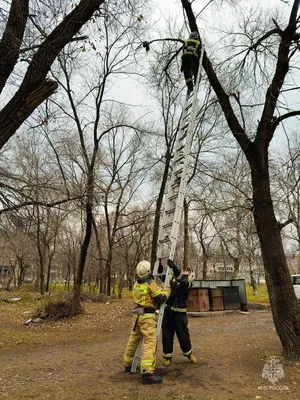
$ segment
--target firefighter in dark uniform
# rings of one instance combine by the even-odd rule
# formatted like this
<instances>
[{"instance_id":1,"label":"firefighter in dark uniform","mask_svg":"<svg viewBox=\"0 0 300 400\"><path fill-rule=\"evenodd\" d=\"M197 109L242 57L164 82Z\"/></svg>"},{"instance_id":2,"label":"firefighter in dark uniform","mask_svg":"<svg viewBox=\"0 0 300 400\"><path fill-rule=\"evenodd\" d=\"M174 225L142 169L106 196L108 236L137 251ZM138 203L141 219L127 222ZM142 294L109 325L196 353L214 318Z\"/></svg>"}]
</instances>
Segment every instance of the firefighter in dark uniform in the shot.
<instances>
[{"instance_id":1,"label":"firefighter in dark uniform","mask_svg":"<svg viewBox=\"0 0 300 400\"><path fill-rule=\"evenodd\" d=\"M124 359L124 372L130 372L135 352L140 340L143 339L142 345L141 364L142 384L156 384L162 382L162 377L154 375L154 371L156 362L156 315L155 310L166 301L170 291L169 287L162 289L154 280L151 274L151 266L149 262L144 260L137 265L136 271L138 278L133 287L132 296L135 307L133 310L134 315L132 328L125 352Z\"/></svg>"},{"instance_id":2,"label":"firefighter in dark uniform","mask_svg":"<svg viewBox=\"0 0 300 400\"><path fill-rule=\"evenodd\" d=\"M168 367L171 363L173 355L173 349L174 335L176 333L183 355L189 359L193 363L197 363L197 358L193 355L188 325L188 321L186 312L187 310L187 304L186 304L192 284L191 283L195 276L193 271L189 270L183 272L175 265L173 261L169 259L168 262L169 267L173 269L173 276L170 283L170 287L171 291L166 304L162 326L163 335L162 333L163 351L164 365ZM160 272L163 266L160 265Z\"/></svg>"},{"instance_id":3,"label":"firefighter in dark uniform","mask_svg":"<svg viewBox=\"0 0 300 400\"><path fill-rule=\"evenodd\" d=\"M188 90L189 93L193 91L193 75L194 77L194 82L196 82L199 66L199 62L201 47L201 43L199 39L199 35L198 32L191 32L189 39L185 40L183 48L182 61L182 65L181 70L184 74L185 79Z\"/></svg>"}]
</instances>

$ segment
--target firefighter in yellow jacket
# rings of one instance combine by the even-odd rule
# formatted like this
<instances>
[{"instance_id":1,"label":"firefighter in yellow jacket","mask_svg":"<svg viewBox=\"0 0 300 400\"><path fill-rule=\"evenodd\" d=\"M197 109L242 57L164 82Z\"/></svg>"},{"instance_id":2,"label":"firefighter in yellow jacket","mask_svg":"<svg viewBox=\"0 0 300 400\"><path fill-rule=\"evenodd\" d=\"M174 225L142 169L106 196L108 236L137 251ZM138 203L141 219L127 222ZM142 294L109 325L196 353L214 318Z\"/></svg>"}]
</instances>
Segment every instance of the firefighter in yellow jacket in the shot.
<instances>
[{"instance_id":1,"label":"firefighter in yellow jacket","mask_svg":"<svg viewBox=\"0 0 300 400\"><path fill-rule=\"evenodd\" d=\"M156 352L156 318L155 309L166 301L169 294L169 289L163 289L157 285L151 274L151 266L149 262L144 260L137 265L136 271L138 278L134 285L132 293L133 300L135 304L133 325L127 345L124 357L124 371L130 373L134 355L140 339L143 338L142 352L141 357L141 371L143 384L154 384L162 382L162 377L154 375Z\"/></svg>"}]
</instances>

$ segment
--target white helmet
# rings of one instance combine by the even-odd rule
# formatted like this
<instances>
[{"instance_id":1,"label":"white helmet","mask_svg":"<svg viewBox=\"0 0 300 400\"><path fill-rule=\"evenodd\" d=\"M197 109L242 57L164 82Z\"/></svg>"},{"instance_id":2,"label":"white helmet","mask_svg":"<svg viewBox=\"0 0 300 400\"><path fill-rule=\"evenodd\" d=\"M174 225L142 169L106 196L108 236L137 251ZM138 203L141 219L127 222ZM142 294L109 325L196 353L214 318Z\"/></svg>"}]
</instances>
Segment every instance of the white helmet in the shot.
<instances>
[{"instance_id":1,"label":"white helmet","mask_svg":"<svg viewBox=\"0 0 300 400\"><path fill-rule=\"evenodd\" d=\"M183 272L183 275L186 275L188 278L189 282L191 282L195 280L195 274L194 270L193 270L189 268L187 270Z\"/></svg>"},{"instance_id":2,"label":"white helmet","mask_svg":"<svg viewBox=\"0 0 300 400\"><path fill-rule=\"evenodd\" d=\"M151 271L151 267L150 262L146 261L148 260L144 260L140 262L139 262L136 268L136 272L139 278L146 278L150 275Z\"/></svg>"},{"instance_id":3,"label":"white helmet","mask_svg":"<svg viewBox=\"0 0 300 400\"><path fill-rule=\"evenodd\" d=\"M199 35L197 31L194 31L190 33L189 37L192 39L199 39Z\"/></svg>"}]
</instances>

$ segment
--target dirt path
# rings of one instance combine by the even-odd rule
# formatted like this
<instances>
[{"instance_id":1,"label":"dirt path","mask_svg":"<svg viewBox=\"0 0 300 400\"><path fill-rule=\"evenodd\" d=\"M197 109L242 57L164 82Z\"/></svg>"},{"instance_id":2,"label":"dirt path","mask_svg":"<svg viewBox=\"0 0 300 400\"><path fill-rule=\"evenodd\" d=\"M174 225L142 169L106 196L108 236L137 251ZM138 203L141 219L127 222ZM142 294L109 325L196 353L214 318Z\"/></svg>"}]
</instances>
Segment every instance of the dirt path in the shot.
<instances>
[{"instance_id":1,"label":"dirt path","mask_svg":"<svg viewBox=\"0 0 300 400\"><path fill-rule=\"evenodd\" d=\"M88 314L78 318L71 322L49 323L38 326L10 325L13 346L4 345L0 352L0 400L42 400L49 399L54 400L159 399L238 400L249 399L300 399L300 362L288 362L282 359L279 340L275 332L270 312L266 311L262 312L256 311L249 314L234 314L201 318L190 318L189 323L194 351L200 362L193 366L182 356L177 344L175 348L174 365L169 368L162 368L161 346L158 351L157 370L164 378L162 385L146 386L142 385L138 374L125 375L122 371L122 359L131 323L130 315L116 304L110 306L105 320L98 325L95 313L101 313L104 306L90 306ZM276 356L283 368L285 376L273 385L269 380L262 378L262 369L271 356ZM111 319L109 315L116 306L119 318ZM0 324L0 346L2 333L8 327L6 322L5 327Z\"/></svg>"}]
</instances>

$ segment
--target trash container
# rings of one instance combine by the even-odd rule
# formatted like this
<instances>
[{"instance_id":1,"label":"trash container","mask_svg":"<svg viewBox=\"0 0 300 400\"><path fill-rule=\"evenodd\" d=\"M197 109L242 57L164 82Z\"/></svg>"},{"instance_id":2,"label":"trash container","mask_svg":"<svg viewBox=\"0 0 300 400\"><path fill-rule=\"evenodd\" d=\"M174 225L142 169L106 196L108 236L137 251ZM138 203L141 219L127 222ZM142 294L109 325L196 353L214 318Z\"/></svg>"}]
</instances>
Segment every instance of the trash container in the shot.
<instances>
[{"instance_id":1,"label":"trash container","mask_svg":"<svg viewBox=\"0 0 300 400\"><path fill-rule=\"evenodd\" d=\"M205 288L191 288L189 296L187 302L187 311L198 312L203 311L207 311L210 309L209 294L209 290Z\"/></svg>"},{"instance_id":2,"label":"trash container","mask_svg":"<svg viewBox=\"0 0 300 400\"><path fill-rule=\"evenodd\" d=\"M239 287L237 286L232 286L228 287L222 287L223 291L224 303L224 309L227 310L236 310L241 308L241 306L239 294Z\"/></svg>"},{"instance_id":3,"label":"trash container","mask_svg":"<svg viewBox=\"0 0 300 400\"><path fill-rule=\"evenodd\" d=\"M221 288L211 288L209 289L210 295L210 300L211 310L214 311L219 311L224 310L224 306L223 289Z\"/></svg>"}]
</instances>

